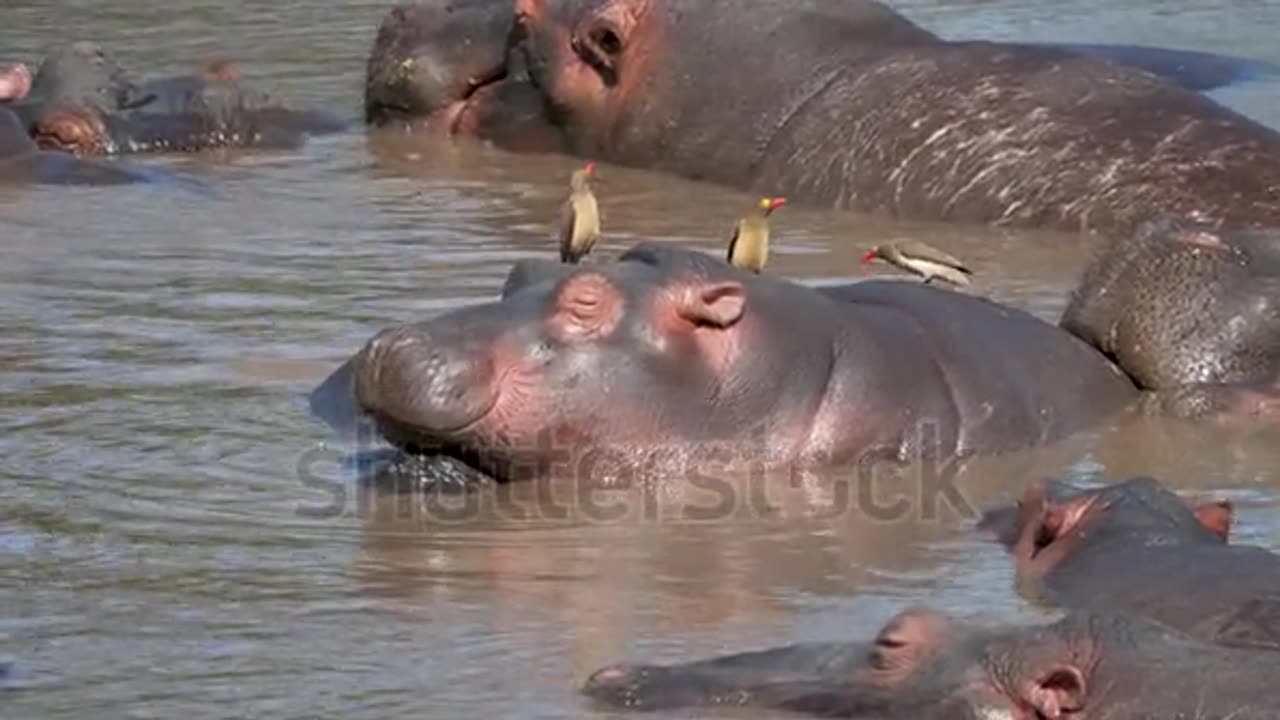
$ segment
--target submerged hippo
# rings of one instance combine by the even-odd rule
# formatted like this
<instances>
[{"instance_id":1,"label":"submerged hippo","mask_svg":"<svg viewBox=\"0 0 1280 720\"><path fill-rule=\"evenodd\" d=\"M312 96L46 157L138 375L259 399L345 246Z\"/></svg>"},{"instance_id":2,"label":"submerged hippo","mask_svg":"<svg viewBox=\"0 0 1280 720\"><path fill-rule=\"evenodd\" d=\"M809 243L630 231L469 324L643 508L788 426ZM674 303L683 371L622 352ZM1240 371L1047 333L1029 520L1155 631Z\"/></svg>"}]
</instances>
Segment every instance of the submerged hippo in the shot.
<instances>
[{"instance_id":1,"label":"submerged hippo","mask_svg":"<svg viewBox=\"0 0 1280 720\"><path fill-rule=\"evenodd\" d=\"M1188 502L1149 478L1136 478L1115 485L1084 491L1057 480L1031 485L1015 508L998 508L987 513L982 525L994 531L1016 558L1020 578L1042 593L1051 602L1069 608L1143 615L1178 629L1203 641L1280 653L1280 556L1259 547L1228 544L1232 517L1231 505L1219 502Z\"/></svg>"},{"instance_id":2,"label":"submerged hippo","mask_svg":"<svg viewBox=\"0 0 1280 720\"><path fill-rule=\"evenodd\" d=\"M160 179L161 174L113 163L107 163L74 157L63 153L40 150L27 134L20 120L12 111L0 106L0 184L24 183L63 185L117 185L150 182Z\"/></svg>"},{"instance_id":3,"label":"submerged hippo","mask_svg":"<svg viewBox=\"0 0 1280 720\"><path fill-rule=\"evenodd\" d=\"M1067 49L1022 44L944 41L881 4L867 0L723 0L483 0L461 14L441 0L394 13L385 21L370 63L365 112L370 119L425 115L452 130L505 142L507 118L545 138L548 124L559 137L530 144L826 205L911 218L1077 229L1085 217L1094 229L1126 231L1159 212L1204 212L1227 224L1280 224L1280 134L1172 81L1140 69Z\"/></svg>"},{"instance_id":4,"label":"submerged hippo","mask_svg":"<svg viewBox=\"0 0 1280 720\"><path fill-rule=\"evenodd\" d=\"M312 407L335 427L351 426L353 414L368 415L389 442L413 453L446 453L502 479L547 473L547 466L640 468L658 456L684 458L720 453L773 467L842 464L882 455L906 461L921 455L949 457L1022 448L1060 439L1120 409L1136 397L1133 385L1096 351L1074 337L1030 315L990 301L915 283L871 281L819 290L777 278L746 273L704 253L643 243L609 264L574 266L538 262L516 265L499 300L450 312L430 321L384 329L312 394Z\"/></svg>"},{"instance_id":5,"label":"submerged hippo","mask_svg":"<svg viewBox=\"0 0 1280 720\"><path fill-rule=\"evenodd\" d=\"M14 106L40 147L63 150L87 156L143 152L195 151L223 147L291 148L301 145L309 135L339 131L348 124L339 117L325 112L291 110L267 95L245 87L233 65L225 62L213 63L198 73L145 80L134 78L114 57L95 43L81 42L57 48L46 58L35 77L26 100Z\"/></svg>"},{"instance_id":6,"label":"submerged hippo","mask_svg":"<svg viewBox=\"0 0 1280 720\"><path fill-rule=\"evenodd\" d=\"M1111 356L1142 388L1161 390L1160 408L1185 416L1219 413L1275 414L1280 411L1280 230L1218 231L1208 221L1164 216L1146 224L1133 236L1118 235L1103 243L1083 275L1059 324Z\"/></svg>"},{"instance_id":7,"label":"submerged hippo","mask_svg":"<svg viewBox=\"0 0 1280 720\"><path fill-rule=\"evenodd\" d=\"M800 644L674 665L615 665L596 671L586 683L582 692L605 705L638 709L739 705L866 720L1068 720L1152 720L1159 718L1258 720L1275 718L1280 695L1273 667L1258 664L1253 653L1201 643L1143 618L1077 612L1052 625L996 628L974 626L925 609L912 609L891 620L872 643L820 643Z\"/></svg>"}]
</instances>

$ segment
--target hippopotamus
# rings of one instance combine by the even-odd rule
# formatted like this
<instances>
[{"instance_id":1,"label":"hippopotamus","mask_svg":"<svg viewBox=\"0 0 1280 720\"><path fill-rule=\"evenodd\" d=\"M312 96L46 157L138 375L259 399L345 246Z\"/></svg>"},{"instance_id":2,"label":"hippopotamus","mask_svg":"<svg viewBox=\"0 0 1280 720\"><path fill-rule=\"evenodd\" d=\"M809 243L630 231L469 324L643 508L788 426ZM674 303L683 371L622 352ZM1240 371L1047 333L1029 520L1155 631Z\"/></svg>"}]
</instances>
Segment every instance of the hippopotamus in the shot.
<instances>
[{"instance_id":1,"label":"hippopotamus","mask_svg":"<svg viewBox=\"0 0 1280 720\"><path fill-rule=\"evenodd\" d=\"M1020 578L1034 594L1053 604L1070 608L1144 615L1207 642L1280 652L1280 556L1263 548L1228 543L1233 514L1229 502L1184 500L1147 476L1085 491L1059 480L1044 480L1030 485L1016 506L990 509L980 524L994 533L1015 558Z\"/></svg>"},{"instance_id":2,"label":"hippopotamus","mask_svg":"<svg viewBox=\"0 0 1280 720\"><path fill-rule=\"evenodd\" d=\"M367 65L365 89L365 120L372 125L406 125L453 134L475 135L509 148L549 151L562 149L561 140L539 90L531 82L521 54L508 54L512 30L517 32L514 0L473 0L464 5L430 1L396 6L382 20ZM1045 45L1119 63L1156 74L1191 90L1204 91L1279 72L1280 68L1262 61L1201 52L1153 47L1081 43ZM837 12L852 6L834 1L823 9ZM918 32L919 39L930 38L927 33ZM910 24L897 17L895 24Z\"/></svg>"},{"instance_id":3,"label":"hippopotamus","mask_svg":"<svg viewBox=\"0 0 1280 720\"><path fill-rule=\"evenodd\" d=\"M224 147L289 148L300 146L309 135L341 131L348 122L327 112L291 110L267 95L244 86L233 63L217 61L197 73L143 80L136 79L106 50L94 43L78 42L54 49L42 64L31 84L29 97L14 107L41 148L65 150L80 155L104 155L145 152L182 152Z\"/></svg>"},{"instance_id":4,"label":"hippopotamus","mask_svg":"<svg viewBox=\"0 0 1280 720\"><path fill-rule=\"evenodd\" d=\"M116 185L153 182L162 179L162 174L114 163L108 163L74 157L64 153L40 150L27 134L18 116L0 105L0 184L25 183L60 185Z\"/></svg>"},{"instance_id":5,"label":"hippopotamus","mask_svg":"<svg viewBox=\"0 0 1280 720\"><path fill-rule=\"evenodd\" d=\"M641 243L612 261L579 266L527 260L513 268L499 300L454 310L429 321L385 328L311 393L312 410L336 428L353 427L367 417L389 443L412 453L440 453L459 458L501 480L546 473L549 459L569 454L558 463L597 462L605 452L612 467L639 468L656 456L686 458L711 449L769 467L833 466L873 459L949 458L1026 448L1062 438L1120 410L1136 397L1132 383L1095 350L1049 323L989 300L917 283L882 280L816 289L780 278L751 274L704 253L664 244Z\"/></svg>"},{"instance_id":6,"label":"hippopotamus","mask_svg":"<svg viewBox=\"0 0 1280 720\"><path fill-rule=\"evenodd\" d=\"M1079 280L1059 324L1112 357L1142 388L1162 391L1155 404L1160 410L1187 417L1211 414L1273 414L1280 409L1280 269L1280 229L1217 229L1208 219L1162 216L1144 224L1135 234L1105 237Z\"/></svg>"},{"instance_id":7,"label":"hippopotamus","mask_svg":"<svg viewBox=\"0 0 1280 720\"><path fill-rule=\"evenodd\" d=\"M385 22L371 60L366 100L368 118L423 115L455 132L504 142L503 117L514 117L520 127L550 125L559 137L550 141L524 139L525 146L662 171L815 204L911 219L1077 230L1085 220L1094 230L1129 230L1158 213L1205 213L1226 224L1280 224L1280 134L1162 76L1077 50L1030 44L943 40L874 0L806 0L779 4L771 0L512 0L513 10L494 0L460 13L443 0L392 14ZM436 22L442 16L450 29L401 25Z\"/></svg>"},{"instance_id":8,"label":"hippopotamus","mask_svg":"<svg viewBox=\"0 0 1280 720\"><path fill-rule=\"evenodd\" d=\"M606 706L646 710L697 707L745 706L865 720L937 720L1087 718L1094 720L1148 720L1154 718L1274 719L1280 691L1271 672L1249 652L1203 643L1144 618L1107 613L1073 613L1050 625L989 626L914 607L893 618L871 643L804 643L672 665L611 665L595 672L582 687L585 695Z\"/></svg>"}]
</instances>

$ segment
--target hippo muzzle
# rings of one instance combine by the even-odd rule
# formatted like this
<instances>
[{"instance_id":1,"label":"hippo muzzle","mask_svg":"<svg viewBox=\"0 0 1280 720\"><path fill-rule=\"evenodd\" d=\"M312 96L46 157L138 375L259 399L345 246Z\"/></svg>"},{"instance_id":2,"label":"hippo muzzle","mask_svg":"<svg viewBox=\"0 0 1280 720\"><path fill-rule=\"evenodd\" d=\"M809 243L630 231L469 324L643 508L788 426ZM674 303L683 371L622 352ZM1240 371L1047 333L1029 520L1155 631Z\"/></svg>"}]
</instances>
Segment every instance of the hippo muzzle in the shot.
<instances>
[{"instance_id":1,"label":"hippo muzzle","mask_svg":"<svg viewBox=\"0 0 1280 720\"><path fill-rule=\"evenodd\" d=\"M493 408L497 399L496 373L489 339L465 332L462 324L441 320L385 330L374 337L355 358L352 367L355 398L362 410L375 419L381 432L394 444L407 448L426 449L453 441L483 419Z\"/></svg>"},{"instance_id":2,"label":"hippo muzzle","mask_svg":"<svg viewBox=\"0 0 1280 720\"><path fill-rule=\"evenodd\" d=\"M505 80L508 36L513 26L514 11L511 2L485 1L466 4L432 2L398 6L390 11L380 26L367 67L365 108L367 122L380 125L395 121L424 123L430 126L442 126L451 132L473 102L481 102L488 94L487 87Z\"/></svg>"}]
</instances>

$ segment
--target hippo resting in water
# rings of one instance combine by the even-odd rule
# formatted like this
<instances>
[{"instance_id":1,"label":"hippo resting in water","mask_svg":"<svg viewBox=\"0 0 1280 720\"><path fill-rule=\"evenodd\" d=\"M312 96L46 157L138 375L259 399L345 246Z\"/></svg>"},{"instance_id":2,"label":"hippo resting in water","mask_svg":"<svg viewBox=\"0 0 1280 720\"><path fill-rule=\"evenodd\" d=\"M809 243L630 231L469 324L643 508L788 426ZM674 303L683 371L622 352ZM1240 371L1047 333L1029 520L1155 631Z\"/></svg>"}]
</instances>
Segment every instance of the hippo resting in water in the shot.
<instances>
[{"instance_id":1,"label":"hippo resting in water","mask_svg":"<svg viewBox=\"0 0 1280 720\"><path fill-rule=\"evenodd\" d=\"M407 116L455 134L479 136L516 149L563 151L832 206L902 217L1076 230L1086 218L1092 228L1125 232L1159 213L1202 213L1229 225L1280 225L1280 134L1162 76L1069 49L1022 44L944 41L879 3L865 0L477 0L463 8L444 0L394 10L383 23L369 62L365 114L374 123Z\"/></svg>"},{"instance_id":2,"label":"hippo resting in water","mask_svg":"<svg viewBox=\"0 0 1280 720\"><path fill-rule=\"evenodd\" d=\"M24 183L64 185L117 185L152 181L159 179L161 174L115 164L77 158L64 153L40 150L26 133L18 117L6 108L0 106L0 184Z\"/></svg>"},{"instance_id":3,"label":"hippo resting in water","mask_svg":"<svg viewBox=\"0 0 1280 720\"><path fill-rule=\"evenodd\" d=\"M1164 216L1144 225L1134 236L1119 235L1103 242L1083 275L1059 324L1111 356L1141 387L1161 391L1155 399L1160 410L1186 416L1210 413L1274 414L1280 410L1280 229L1216 231L1209 222Z\"/></svg>"},{"instance_id":4,"label":"hippo resting in water","mask_svg":"<svg viewBox=\"0 0 1280 720\"><path fill-rule=\"evenodd\" d=\"M88 155L146 152L190 151L226 147L292 148L301 145L309 135L341 130L348 123L326 112L289 110L270 97L244 87L233 65L216 62L200 73L145 80L134 79L111 55L94 43L82 42L59 47L50 53L29 85L26 97L11 98L11 105L41 147Z\"/></svg>"},{"instance_id":5,"label":"hippo resting in water","mask_svg":"<svg viewBox=\"0 0 1280 720\"><path fill-rule=\"evenodd\" d=\"M586 682L584 693L605 705L642 709L740 705L862 720L1157 720L1275 720L1280 702L1280 688L1273 665L1260 664L1255 653L1200 642L1142 617L1076 612L1051 625L995 628L967 624L927 610L912 609L891 620L872 643L808 643L720 657L676 665L614 665L598 671Z\"/></svg>"},{"instance_id":6,"label":"hippo resting in water","mask_svg":"<svg viewBox=\"0 0 1280 720\"><path fill-rule=\"evenodd\" d=\"M1136 478L1123 483L1085 491L1059 481L1039 482L1027 490L1016 507L999 507L987 513L981 525L993 531L1016 559L1019 576L1028 588L1053 603L1073 609L1139 614L1170 626L1208 643L1280 653L1280 556L1259 547L1228 545L1232 516L1231 505L1219 502L1191 502L1181 499L1150 478ZM1265 661L1280 668L1280 654Z\"/></svg>"},{"instance_id":7,"label":"hippo resting in water","mask_svg":"<svg viewBox=\"0 0 1280 720\"><path fill-rule=\"evenodd\" d=\"M914 458L919 454L946 457L1023 448L1057 439L1090 425L1134 400L1133 385L1095 350L1046 322L991 301L916 283L877 281L817 289L772 277L746 273L704 253L643 243L611 263L583 267L530 261L516 266L499 301L452 311L427 322L390 328L377 335L312 394L312 408L335 427L350 427L355 415L368 415L389 442L413 453L444 453L502 480L549 473L547 467L639 468L659 456L729 462L716 453L773 466L843 465L869 457Z\"/></svg>"}]
</instances>

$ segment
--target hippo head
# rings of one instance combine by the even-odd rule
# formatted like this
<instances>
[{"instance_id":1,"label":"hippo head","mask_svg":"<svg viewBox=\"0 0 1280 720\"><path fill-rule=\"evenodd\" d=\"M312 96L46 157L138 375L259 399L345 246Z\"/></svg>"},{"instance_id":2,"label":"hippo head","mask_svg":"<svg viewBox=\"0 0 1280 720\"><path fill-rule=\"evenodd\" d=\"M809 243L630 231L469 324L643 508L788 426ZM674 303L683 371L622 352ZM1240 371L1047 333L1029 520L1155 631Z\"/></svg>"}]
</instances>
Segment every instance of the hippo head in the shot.
<instances>
[{"instance_id":1,"label":"hippo head","mask_svg":"<svg viewBox=\"0 0 1280 720\"><path fill-rule=\"evenodd\" d=\"M32 95L46 103L61 101L93 107L105 112L131 109L145 104L149 100L141 88L114 56L97 43L83 41L61 45L51 50L39 67L32 84Z\"/></svg>"},{"instance_id":2,"label":"hippo head","mask_svg":"<svg viewBox=\"0 0 1280 720\"><path fill-rule=\"evenodd\" d=\"M763 462L789 460L807 441L834 363L832 333L823 312L834 312L814 292L793 284L747 274L703 253L642 243L609 264L572 266L537 262L516 265L499 301L463 308L426 322L383 330L312 395L312 408L335 428L346 424L333 412L349 391L354 399L353 409L374 420L382 437L411 453L455 456L499 479L562 473L564 468L598 482L609 471L629 472L650 463L707 452L764 453ZM815 329L798 328L794 318L807 314ZM742 459L717 455L707 460L728 463ZM762 424L769 422L769 434L757 443Z\"/></svg>"},{"instance_id":3,"label":"hippo head","mask_svg":"<svg viewBox=\"0 0 1280 720\"><path fill-rule=\"evenodd\" d=\"M1227 542L1233 521L1233 507L1228 501L1197 501L1179 497L1150 477L1137 477L1117 484L1083 491L1061 480L1044 480L1029 486L1015 507L997 508L986 513L980 525L993 532L1001 542L1013 552L1020 569L1033 577L1042 576L1083 547L1086 542L1096 542L1118 536L1133 539L1198 542Z\"/></svg>"},{"instance_id":4,"label":"hippo head","mask_svg":"<svg viewBox=\"0 0 1280 720\"><path fill-rule=\"evenodd\" d=\"M450 135L472 136L528 151L560 151L560 136L545 115L543 98L529 82L528 73L507 52L516 39L513 0L433 0L393 8L381 22L367 68L365 95L366 122L376 125L406 125Z\"/></svg>"},{"instance_id":5,"label":"hippo head","mask_svg":"<svg viewBox=\"0 0 1280 720\"><path fill-rule=\"evenodd\" d=\"M577 153L603 157L625 164L633 160L655 165L696 151L713 156L704 166L727 175L745 176L751 157L740 157L744 147L760 153L787 113L821 90L829 74L845 67L850 49L860 38L884 42L934 37L881 3L810 0L782 3L760 0L516 0L517 18L524 38L517 51L525 56L534 83L540 88ZM800 48L816 57L829 57L829 66L813 66L808 59L791 58L787 48Z\"/></svg>"},{"instance_id":6,"label":"hippo head","mask_svg":"<svg viewBox=\"0 0 1280 720\"><path fill-rule=\"evenodd\" d=\"M31 90L32 82L31 72L25 63L15 62L13 63L0 63L0 103L16 102L24 99Z\"/></svg>"},{"instance_id":7,"label":"hippo head","mask_svg":"<svg viewBox=\"0 0 1280 720\"><path fill-rule=\"evenodd\" d=\"M1038 719L1093 716L1085 714L1099 642L1087 629L1069 628L994 629L960 621L928 609L912 608L900 613L881 629L873 643L842 648L841 656L855 659L853 667L841 666L839 673L825 668L813 676L764 671L765 677L734 675L735 664L752 665L752 654L674 666L614 665L595 672L584 685L583 693L602 704L648 710L729 704L777 708L824 717L845 717L866 720L970 720L978 718ZM785 653L786 649L755 654Z\"/></svg>"}]
</instances>

